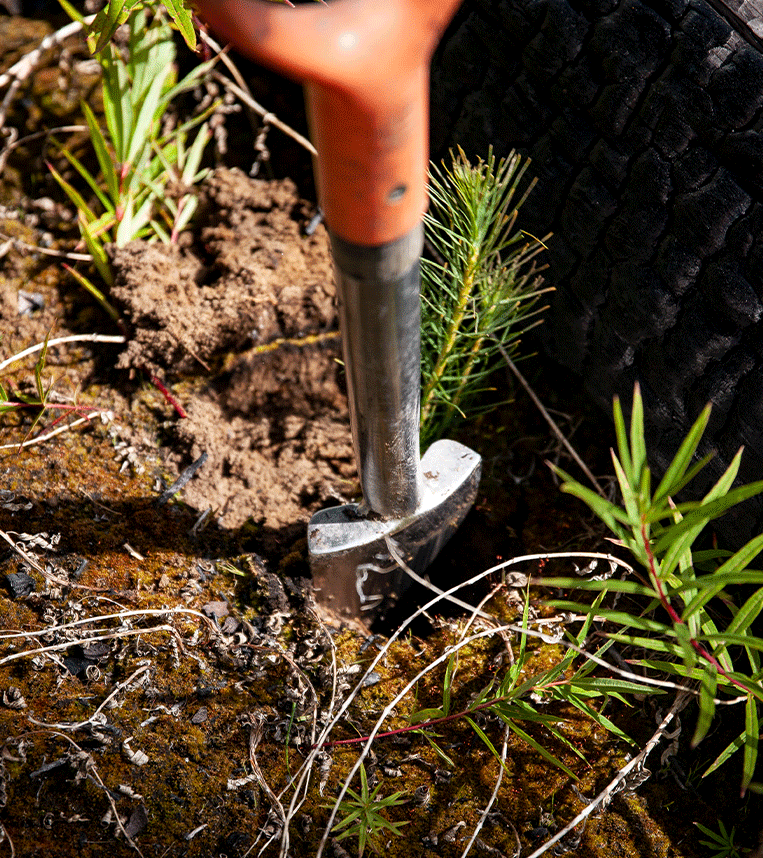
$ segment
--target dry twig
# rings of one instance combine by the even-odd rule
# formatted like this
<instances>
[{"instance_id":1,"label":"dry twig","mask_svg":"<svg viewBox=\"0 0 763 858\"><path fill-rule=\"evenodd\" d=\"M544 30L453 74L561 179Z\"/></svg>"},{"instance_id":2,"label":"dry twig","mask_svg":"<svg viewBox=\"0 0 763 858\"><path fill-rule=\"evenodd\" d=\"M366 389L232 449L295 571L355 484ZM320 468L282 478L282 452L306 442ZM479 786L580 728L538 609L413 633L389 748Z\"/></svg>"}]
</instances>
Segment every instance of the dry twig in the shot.
<instances>
[{"instance_id":1,"label":"dry twig","mask_svg":"<svg viewBox=\"0 0 763 858\"><path fill-rule=\"evenodd\" d=\"M10 242L16 247L27 251L55 257L69 259L75 261L92 261L92 255L90 254L61 251L50 248L45 248L30 244L18 238L0 232L0 239ZM73 128L79 128L82 126L70 126ZM19 144L24 141L18 141Z\"/></svg>"},{"instance_id":2,"label":"dry twig","mask_svg":"<svg viewBox=\"0 0 763 858\"><path fill-rule=\"evenodd\" d=\"M497 799L499 790L503 780L508 749L508 743L510 732L510 727L506 723L503 733L499 772L490 798L484 809L476 826L462 853L461 858L466 858L477 838L489 815L491 810ZM517 848L516 855L519 856L521 849L521 845L518 834L512 823L509 823L514 830L517 843Z\"/></svg>"},{"instance_id":3,"label":"dry twig","mask_svg":"<svg viewBox=\"0 0 763 858\"><path fill-rule=\"evenodd\" d=\"M9 544L16 554L20 556L24 562L41 574L47 580L62 586L94 592L106 592L112 588L106 587L98 588L76 583L59 577L48 571L44 568L30 555L19 545L13 541L9 534L4 531L0 530L0 537Z\"/></svg>"},{"instance_id":4,"label":"dry twig","mask_svg":"<svg viewBox=\"0 0 763 858\"><path fill-rule=\"evenodd\" d=\"M64 734L54 730L43 730L34 732L39 732L64 739L72 745L85 761L86 769L90 773L97 784L104 792L109 802L116 824L130 846L143 858L143 854L137 845L126 830L119 815L118 810L110 789L106 787L99 773L92 755L83 750L72 738Z\"/></svg>"},{"instance_id":5,"label":"dry twig","mask_svg":"<svg viewBox=\"0 0 763 858\"><path fill-rule=\"evenodd\" d=\"M11 449L20 449L42 443L60 434L76 428L81 425L91 423L93 419L99 418L106 423L114 419L114 413L108 409L107 411L95 411L42 435L24 441L19 443L0 445L0 450Z\"/></svg>"},{"instance_id":6,"label":"dry twig","mask_svg":"<svg viewBox=\"0 0 763 858\"><path fill-rule=\"evenodd\" d=\"M9 85L0 107L0 130L4 125L8 108L20 86L33 72L41 62L46 51L55 46L60 44L70 37L82 31L82 24L78 22L71 22L43 39L37 47L25 55L6 72L0 76L0 88ZM84 19L88 24L92 21L94 16Z\"/></svg>"},{"instance_id":7,"label":"dry twig","mask_svg":"<svg viewBox=\"0 0 763 858\"><path fill-rule=\"evenodd\" d=\"M643 767L644 762L666 731L670 723L678 712L688 703L689 695L681 690L674 701L672 706L642 750L619 771L617 775L598 796L591 801L571 822L526 858L538 858L586 819L599 805L606 805L613 796L625 786L624 781L634 769Z\"/></svg>"},{"instance_id":8,"label":"dry twig","mask_svg":"<svg viewBox=\"0 0 763 858\"><path fill-rule=\"evenodd\" d=\"M219 630L211 619L202 613L190 608L162 608L158 609L137 609L123 610L114 613L92 617L87 617L54 627L58 631L64 631L92 623L118 619L122 621L136 617L147 616L181 616L186 615L202 620L211 632L218 634ZM26 638L41 636L49 633L50 628L46 628L36 631L0 633L0 640L4 640L21 637Z\"/></svg>"},{"instance_id":9,"label":"dry twig","mask_svg":"<svg viewBox=\"0 0 763 858\"><path fill-rule=\"evenodd\" d=\"M136 679L150 669L150 665L143 665L135 671L125 680L117 685L107 697L103 701L89 718L83 721L72 724L59 723L53 724L41 722L28 715L29 720L37 726L51 729L66 730L75 730L80 729L92 723L116 695L131 684Z\"/></svg>"},{"instance_id":10,"label":"dry twig","mask_svg":"<svg viewBox=\"0 0 763 858\"><path fill-rule=\"evenodd\" d=\"M17 148L25 144L41 137L47 137L59 131L68 132L86 131L88 126L78 125L68 125L59 127L52 129L46 129L27 135L23 137L19 137L17 129L11 127L7 131L8 139L5 146L0 153L0 174L4 171L8 159L13 151ZM52 252L36 247L33 248L40 252ZM91 255L82 254L83 257L88 260L92 259ZM71 256L76 257L77 253Z\"/></svg>"},{"instance_id":11,"label":"dry twig","mask_svg":"<svg viewBox=\"0 0 763 858\"><path fill-rule=\"evenodd\" d=\"M81 334L55 338L47 341L47 348L65 343L76 342L126 343L126 337L119 335ZM0 371L15 362L35 353L40 351L46 347L46 343L42 342L28 348L0 362Z\"/></svg>"},{"instance_id":12,"label":"dry twig","mask_svg":"<svg viewBox=\"0 0 763 858\"><path fill-rule=\"evenodd\" d=\"M82 30L82 25L78 22L72 22L43 38L38 47L25 55L4 73L0 75L0 88L14 81L21 81L26 80L40 63L46 51L53 47L62 43L69 38ZM86 24L90 24L95 16L90 16L84 19Z\"/></svg>"},{"instance_id":13,"label":"dry twig","mask_svg":"<svg viewBox=\"0 0 763 858\"><path fill-rule=\"evenodd\" d=\"M157 632L168 632L178 640L179 634L174 627L167 625L160 625L152 627L135 629L124 629L77 639L68 640L63 642L20 652L7 656L0 660L0 666L25 657L69 649L74 646L90 644L99 641L113 640L125 637L148 635ZM52 630L46 629L47 633Z\"/></svg>"},{"instance_id":14,"label":"dry twig","mask_svg":"<svg viewBox=\"0 0 763 858\"><path fill-rule=\"evenodd\" d=\"M261 788L267 796L272 808L277 814L283 827L286 819L283 807L279 799L273 791L263 774L256 757L256 750L262 738L264 727L264 716L259 713L251 713L246 716L244 723L248 729L248 743L249 759L253 774Z\"/></svg>"},{"instance_id":15,"label":"dry twig","mask_svg":"<svg viewBox=\"0 0 763 858\"><path fill-rule=\"evenodd\" d=\"M305 148L311 155L316 156L317 152L311 142L257 102L252 96L242 76L220 44L202 30L200 34L203 41L218 54L221 61L235 78L235 83L225 76L217 72L213 72L213 77L259 116L262 123L274 126Z\"/></svg>"},{"instance_id":16,"label":"dry twig","mask_svg":"<svg viewBox=\"0 0 763 858\"><path fill-rule=\"evenodd\" d=\"M15 848L12 840L6 828L0 822L0 844L6 840L8 841L10 852L10 858L15 858Z\"/></svg>"},{"instance_id":17,"label":"dry twig","mask_svg":"<svg viewBox=\"0 0 763 858\"><path fill-rule=\"evenodd\" d=\"M501 344L497 345L508 367L528 394L557 438L584 473L601 497L606 498L606 493L590 470L561 431L540 400Z\"/></svg>"}]
</instances>

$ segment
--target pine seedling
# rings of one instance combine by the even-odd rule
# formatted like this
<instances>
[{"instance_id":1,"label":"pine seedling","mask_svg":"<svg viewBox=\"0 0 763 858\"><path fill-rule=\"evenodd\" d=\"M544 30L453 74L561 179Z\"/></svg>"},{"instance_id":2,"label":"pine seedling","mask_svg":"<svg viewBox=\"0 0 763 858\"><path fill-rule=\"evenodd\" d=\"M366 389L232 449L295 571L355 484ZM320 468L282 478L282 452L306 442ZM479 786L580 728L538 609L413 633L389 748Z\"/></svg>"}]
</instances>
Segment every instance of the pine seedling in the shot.
<instances>
[{"instance_id":1,"label":"pine seedling","mask_svg":"<svg viewBox=\"0 0 763 858\"><path fill-rule=\"evenodd\" d=\"M521 336L540 321L539 297L544 291L535 259L544 247L543 242L517 229L517 214L533 184L522 195L519 190L529 162L514 154L497 162L491 149L486 160L472 165L460 149L450 168L432 166L430 174L430 212L425 218L425 231L432 258L422 260L422 380L421 435L423 447L442 436L457 418L473 417L499 405L489 379L504 355L515 355Z\"/></svg>"},{"instance_id":2,"label":"pine seedling","mask_svg":"<svg viewBox=\"0 0 763 858\"><path fill-rule=\"evenodd\" d=\"M367 844L378 856L378 839L384 833L390 833L399 836L403 835L401 829L407 822L391 822L381 813L386 809L404 804L403 792L396 792L389 796L379 797L381 782L370 790L365 766L360 765L361 793L357 792L348 787L346 793L351 797L341 800L338 811L341 818L332 828L332 833L337 834L337 841L350 837L358 837L358 858L362 858Z\"/></svg>"}]
</instances>

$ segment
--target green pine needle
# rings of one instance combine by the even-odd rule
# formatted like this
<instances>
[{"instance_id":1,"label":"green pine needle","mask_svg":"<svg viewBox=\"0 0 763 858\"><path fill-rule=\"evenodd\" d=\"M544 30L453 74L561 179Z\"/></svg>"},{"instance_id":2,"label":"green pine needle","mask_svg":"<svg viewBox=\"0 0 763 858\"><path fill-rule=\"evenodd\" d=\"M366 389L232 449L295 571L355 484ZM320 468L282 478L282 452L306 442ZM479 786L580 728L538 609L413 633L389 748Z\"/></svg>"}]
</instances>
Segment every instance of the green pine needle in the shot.
<instances>
[{"instance_id":1,"label":"green pine needle","mask_svg":"<svg viewBox=\"0 0 763 858\"><path fill-rule=\"evenodd\" d=\"M421 436L424 447L444 434L456 418L471 417L498 406L491 384L491 376L501 359L501 352L515 354L521 335L540 322L538 300L543 291L535 260L545 243L516 229L517 213L533 185L521 196L519 188L529 163L515 154L496 162L491 148L487 160L472 165L460 149L450 168L432 166L430 180L431 211L425 218L426 235L435 260L422 260L422 391Z\"/></svg>"}]
</instances>

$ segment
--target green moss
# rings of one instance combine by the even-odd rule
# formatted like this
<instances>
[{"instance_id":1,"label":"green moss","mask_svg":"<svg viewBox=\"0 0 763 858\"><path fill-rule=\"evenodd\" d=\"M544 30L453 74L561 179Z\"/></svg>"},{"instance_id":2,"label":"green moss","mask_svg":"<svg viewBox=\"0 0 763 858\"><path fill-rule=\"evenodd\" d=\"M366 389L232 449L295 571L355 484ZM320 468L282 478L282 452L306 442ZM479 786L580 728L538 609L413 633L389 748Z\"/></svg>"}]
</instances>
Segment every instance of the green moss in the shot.
<instances>
[{"instance_id":1,"label":"green moss","mask_svg":"<svg viewBox=\"0 0 763 858\"><path fill-rule=\"evenodd\" d=\"M82 682L51 661L35 672L27 658L0 666L0 690L17 685L29 705L19 712L0 705L0 735L5 743L8 802L2 819L19 855L45 855L49 858L133 854L101 821L110 808L103 790L69 764L31 776L74 750L67 735L89 753L101 779L113 791L121 814L128 818L139 802L117 792L122 784L143 796L149 824L137 839L144 854L214 855L225 851L225 840L234 830L246 833L248 847L269 816L269 799L255 780L229 790L227 782L251 775L249 735L243 720L253 714L265 717L266 729L253 754L272 789L291 801L291 780L310 749L294 744L299 729L311 727L311 709L299 703L286 754L286 736L297 684L285 653L298 661L319 695L323 715L331 692L329 648L303 659L300 646L306 635L325 642L310 612L287 618L276 647L255 640L237 652L225 651L197 617L130 618L132 629L171 623L183 643L176 648L168 632L151 632L114 640L96 681ZM36 574L40 590L29 600L13 601L0 591L0 614L5 628L31 632L46 628L45 609L52 607L70 619L127 610L187 607L195 610L224 596L241 615L257 625L268 601L247 556L260 531L254 522L234 536L209 527L194 541L188 535L196 516L179 502L157 508L154 479L167 473L161 460L148 458L144 474L121 473L107 431L98 425L87 434L66 433L56 444L0 457L3 487L34 496L34 508L23 521L0 509L2 530L63 534L56 555L46 558L66 571L87 557L89 565L77 582L85 588L45 592L42 578ZM456 764L450 768L423 735L411 733L376 740L374 775L382 781L382 795L402 790L412 800L388 813L392 819L411 823L382 850L392 858L424 855L422 838L438 835L438 855L459 856L493 791L501 766L464 719L437 726L434 741ZM515 848L513 825L528 852L543 811L562 826L584 807L567 777L511 732L503 778L495 807L501 818L483 829L481 839L510 856ZM439 628L425 641L409 637L394 643L376 668L378 681L362 690L330 738L366 736L389 701L424 667L460 639L456 625ZM565 717L560 731L587 756L583 762L539 724L521 726L577 773L579 793L591 799L624 763L624 747L574 709L549 703L544 710ZM606 847L616 841L623 856L666 855L667 835L653 819L654 810L622 796L599 818L589 820L574 856L610 857ZM298 819L292 824L293 855L313 856L330 813L322 806L333 799L359 755L361 745L329 748L333 762L322 796L315 770L299 812L313 819L310 831ZM467 707L472 696L507 669L506 644L495 635L461 649L453 690L452 711ZM412 710L442 705L445 664L419 681L382 728L405 728ZM339 667L361 666L346 681L356 682L379 650L356 633L346 629L332 638ZM106 709L107 731L51 729L34 725L27 716L50 725L85 721L115 688L143 665L150 667L133 686L120 690ZM134 400L130 417L150 437L158 437L156 397L145 393ZM300 540L267 559L268 570L305 571L304 544ZM532 639L526 677L557 664L564 650ZM497 596L489 609L503 621L517 620L517 610ZM191 585L189 569L216 560L216 573ZM504 732L495 718L478 721L497 748ZM21 568L19 557L3 551L0 578ZM149 756L143 767L130 762L122 747L129 736L131 749ZM412 799L419 787L429 791L429 802L418 807ZM105 393L93 386L86 401L100 402ZM674 856L701 854L673 843ZM144 557L138 560L124 548L126 542ZM189 841L185 836L202 824L207 826ZM3 642L0 658L11 653L9 641ZM116 630L119 620L97 623ZM105 520L101 504L113 510ZM16 646L37 646L30 638Z\"/></svg>"}]
</instances>

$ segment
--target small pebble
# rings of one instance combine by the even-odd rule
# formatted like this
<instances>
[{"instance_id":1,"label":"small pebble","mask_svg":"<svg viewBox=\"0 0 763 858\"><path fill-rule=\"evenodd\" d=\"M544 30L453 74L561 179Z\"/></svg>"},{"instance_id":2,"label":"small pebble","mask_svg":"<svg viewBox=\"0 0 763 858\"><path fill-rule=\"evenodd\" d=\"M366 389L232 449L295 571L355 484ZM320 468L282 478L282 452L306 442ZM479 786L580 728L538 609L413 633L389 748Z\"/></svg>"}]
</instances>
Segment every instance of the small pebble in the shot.
<instances>
[{"instance_id":1,"label":"small pebble","mask_svg":"<svg viewBox=\"0 0 763 858\"><path fill-rule=\"evenodd\" d=\"M207 707L203 706L197 710L191 718L191 723L197 725L205 722L208 718L208 711Z\"/></svg>"}]
</instances>

